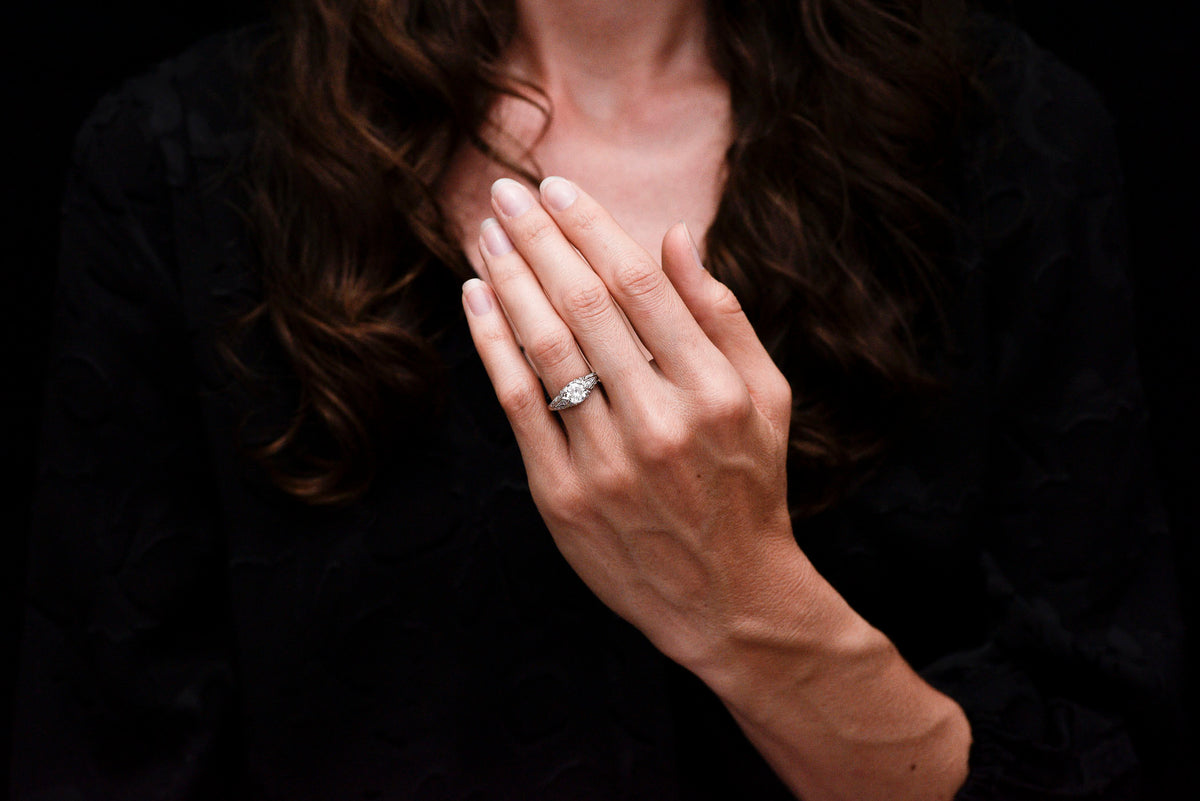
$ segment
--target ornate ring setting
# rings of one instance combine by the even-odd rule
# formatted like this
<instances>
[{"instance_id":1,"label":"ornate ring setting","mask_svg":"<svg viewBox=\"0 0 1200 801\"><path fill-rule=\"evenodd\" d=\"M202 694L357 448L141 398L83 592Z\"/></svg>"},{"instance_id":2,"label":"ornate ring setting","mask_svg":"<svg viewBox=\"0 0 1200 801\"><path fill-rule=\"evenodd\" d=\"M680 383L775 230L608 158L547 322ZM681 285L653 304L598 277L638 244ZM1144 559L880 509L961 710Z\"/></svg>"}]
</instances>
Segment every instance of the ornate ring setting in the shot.
<instances>
[{"instance_id":1,"label":"ornate ring setting","mask_svg":"<svg viewBox=\"0 0 1200 801\"><path fill-rule=\"evenodd\" d=\"M553 411L561 411L577 405L584 401L600 381L598 376L595 372L591 372L571 381L563 387L550 403L548 408Z\"/></svg>"}]
</instances>

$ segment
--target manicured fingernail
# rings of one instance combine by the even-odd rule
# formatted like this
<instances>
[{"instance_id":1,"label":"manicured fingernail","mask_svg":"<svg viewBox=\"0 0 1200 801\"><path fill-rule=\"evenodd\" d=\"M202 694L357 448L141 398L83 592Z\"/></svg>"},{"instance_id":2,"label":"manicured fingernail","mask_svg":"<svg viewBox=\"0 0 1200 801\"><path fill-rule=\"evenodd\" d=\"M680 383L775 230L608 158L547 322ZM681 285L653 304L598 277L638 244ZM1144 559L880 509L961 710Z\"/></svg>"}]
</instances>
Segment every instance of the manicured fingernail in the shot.
<instances>
[{"instance_id":1,"label":"manicured fingernail","mask_svg":"<svg viewBox=\"0 0 1200 801\"><path fill-rule=\"evenodd\" d=\"M494 218L487 218L481 225L481 234L487 251L493 256L502 256L512 251L514 247L504 230Z\"/></svg>"},{"instance_id":2,"label":"manicured fingernail","mask_svg":"<svg viewBox=\"0 0 1200 801\"><path fill-rule=\"evenodd\" d=\"M696 266L702 269L705 269L695 239L685 221L684 228L687 240L690 246L691 250Z\"/></svg>"},{"instance_id":3,"label":"manicured fingernail","mask_svg":"<svg viewBox=\"0 0 1200 801\"><path fill-rule=\"evenodd\" d=\"M464 283L463 290L467 305L472 314L476 316L482 316L493 310L493 304L489 292L482 281L477 278L473 278Z\"/></svg>"},{"instance_id":4,"label":"manicured fingernail","mask_svg":"<svg viewBox=\"0 0 1200 801\"><path fill-rule=\"evenodd\" d=\"M578 191L572 183L563 178L555 176L551 176L544 179L540 186L541 195L546 204L555 211L562 211L569 207L578 197Z\"/></svg>"},{"instance_id":5,"label":"manicured fingernail","mask_svg":"<svg viewBox=\"0 0 1200 801\"><path fill-rule=\"evenodd\" d=\"M516 217L528 210L533 205L533 198L530 192L522 185L511 179L504 178L496 181L492 187L492 195L501 212L509 217Z\"/></svg>"}]
</instances>

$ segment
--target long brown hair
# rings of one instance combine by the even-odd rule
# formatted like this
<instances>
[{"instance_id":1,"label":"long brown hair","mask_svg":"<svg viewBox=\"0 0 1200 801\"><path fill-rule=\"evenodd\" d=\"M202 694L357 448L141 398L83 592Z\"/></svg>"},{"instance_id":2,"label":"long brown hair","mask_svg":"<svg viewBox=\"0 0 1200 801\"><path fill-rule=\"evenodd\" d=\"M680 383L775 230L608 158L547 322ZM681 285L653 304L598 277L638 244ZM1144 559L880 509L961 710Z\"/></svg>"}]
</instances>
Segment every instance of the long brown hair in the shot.
<instances>
[{"instance_id":1,"label":"long brown hair","mask_svg":"<svg viewBox=\"0 0 1200 801\"><path fill-rule=\"evenodd\" d=\"M706 265L734 291L794 388L791 466L804 486L801 513L827 507L879 456L903 410L931 386L921 361L925 320L937 307L937 258L947 219L934 197L968 77L959 42L964 20L961 0L802 0L756 3L709 1L712 58L730 85L736 136L726 155L726 184L707 242ZM252 450L279 488L309 503L333 503L356 497L371 481L375 449L387 436L387 422L435 402L440 368L422 312L439 276L470 277L469 268L434 191L456 149L468 143L519 171L486 128L487 112L499 93L518 94L537 104L537 88L515 84L498 66L516 22L511 4L468 0L284 0L277 31L264 56L256 145L250 164L250 214L261 251L263 301L250 318L267 325L294 369L300 393L292 422Z\"/></svg>"}]
</instances>

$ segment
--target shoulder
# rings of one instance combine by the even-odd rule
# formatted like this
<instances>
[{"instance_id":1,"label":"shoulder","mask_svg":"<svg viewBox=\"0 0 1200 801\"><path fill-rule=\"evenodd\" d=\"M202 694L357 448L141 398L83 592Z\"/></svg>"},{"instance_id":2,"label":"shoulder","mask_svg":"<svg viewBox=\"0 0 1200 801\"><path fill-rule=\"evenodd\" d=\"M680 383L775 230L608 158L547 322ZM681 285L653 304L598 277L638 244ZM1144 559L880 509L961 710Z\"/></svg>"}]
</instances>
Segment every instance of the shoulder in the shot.
<instances>
[{"instance_id":1,"label":"shoulder","mask_svg":"<svg viewBox=\"0 0 1200 801\"><path fill-rule=\"evenodd\" d=\"M196 161L221 160L229 164L241 156L248 146L251 129L250 101L254 52L265 36L265 28L240 29L205 39L184 52L127 81L99 101L78 132L72 154L72 184L84 182L104 196L122 190L129 195L162 194L167 188L185 186L197 180Z\"/></svg>"},{"instance_id":2,"label":"shoulder","mask_svg":"<svg viewBox=\"0 0 1200 801\"><path fill-rule=\"evenodd\" d=\"M212 36L126 82L98 102L76 136L63 199L59 264L59 286L81 284L81 272L90 281L127 289L130 294L143 294L152 287L175 296L183 284L206 281L210 266L225 255L215 252L215 242L229 242L231 248L240 247L240 219L234 210L239 204L240 171L252 142L254 75L257 51L268 38L269 29L259 26Z\"/></svg>"},{"instance_id":3,"label":"shoulder","mask_svg":"<svg viewBox=\"0 0 1200 801\"><path fill-rule=\"evenodd\" d=\"M1100 227L1108 255L1121 256L1123 233L1123 182L1114 121L1098 91L1085 78L1032 41L1023 31L988 16L975 16L972 37L979 65L977 110L962 137L963 180L959 210L974 242L995 271L1032 277L1039 259L1079 248L1083 228Z\"/></svg>"},{"instance_id":4,"label":"shoulder","mask_svg":"<svg viewBox=\"0 0 1200 801\"><path fill-rule=\"evenodd\" d=\"M255 291L248 266L251 252L242 214L240 168L251 144L251 74L256 46L265 38L262 30L248 29L209 38L129 81L101 99L78 132L62 201L56 284L56 316L64 337L80 326L117 333L136 323L140 330L163 332L201 331L200 322L229 316L226 306L241 308ZM121 334L129 349L148 337Z\"/></svg>"},{"instance_id":5,"label":"shoulder","mask_svg":"<svg viewBox=\"0 0 1200 801\"><path fill-rule=\"evenodd\" d=\"M976 168L1029 174L1047 191L1065 195L1077 195L1116 190L1123 185L1114 122L1100 93L1087 79L1036 43L1020 28L980 13L972 18L971 42L979 68L979 107L974 134L966 139Z\"/></svg>"},{"instance_id":6,"label":"shoulder","mask_svg":"<svg viewBox=\"0 0 1200 801\"><path fill-rule=\"evenodd\" d=\"M1088 81L1014 27L986 17L977 17L974 35L981 66L979 110L962 139L962 174L953 209L958 219L957 264L951 267L964 281L957 313L960 338L989 365L994 384L1027 390L1026 381L1053 381L1081 374L1077 364L1105 359L1116 362L1126 359L1133 342L1124 187L1113 120L1099 93Z\"/></svg>"}]
</instances>

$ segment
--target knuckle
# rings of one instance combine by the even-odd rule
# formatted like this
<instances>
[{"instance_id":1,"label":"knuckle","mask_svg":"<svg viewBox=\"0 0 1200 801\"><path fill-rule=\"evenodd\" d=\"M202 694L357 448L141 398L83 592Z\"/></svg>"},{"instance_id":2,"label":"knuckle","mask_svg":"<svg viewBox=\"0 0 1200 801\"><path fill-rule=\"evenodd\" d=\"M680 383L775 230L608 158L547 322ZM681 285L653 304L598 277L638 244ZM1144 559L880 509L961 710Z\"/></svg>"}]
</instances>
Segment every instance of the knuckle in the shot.
<instances>
[{"instance_id":1,"label":"knuckle","mask_svg":"<svg viewBox=\"0 0 1200 801\"><path fill-rule=\"evenodd\" d=\"M525 417L541 409L544 404L543 394L539 388L529 382L522 381L497 389L497 397L501 406L512 417Z\"/></svg>"},{"instance_id":2,"label":"knuckle","mask_svg":"<svg viewBox=\"0 0 1200 801\"><path fill-rule=\"evenodd\" d=\"M793 404L794 399L791 384L782 373L779 373L772 387L772 395L774 407L781 413L786 413L790 414Z\"/></svg>"},{"instance_id":3,"label":"knuckle","mask_svg":"<svg viewBox=\"0 0 1200 801\"><path fill-rule=\"evenodd\" d=\"M726 386L717 388L706 396L701 406L701 414L704 420L710 424L735 423L742 422L753 416L755 409L752 397L743 387Z\"/></svg>"},{"instance_id":4,"label":"knuckle","mask_svg":"<svg viewBox=\"0 0 1200 801\"><path fill-rule=\"evenodd\" d=\"M490 326L478 333L477 336L480 340L481 344L485 346L488 350L493 351L503 347L511 347L509 344L512 338L511 333L504 328L499 326Z\"/></svg>"},{"instance_id":5,"label":"knuckle","mask_svg":"<svg viewBox=\"0 0 1200 801\"><path fill-rule=\"evenodd\" d=\"M518 237L524 244L535 246L544 242L557 230L557 226L549 219L541 216L536 216L521 228Z\"/></svg>"},{"instance_id":6,"label":"knuckle","mask_svg":"<svg viewBox=\"0 0 1200 801\"><path fill-rule=\"evenodd\" d=\"M638 441L638 453L642 460L653 465L664 465L677 461L686 450L690 439L682 429L663 423L647 424Z\"/></svg>"},{"instance_id":7,"label":"knuckle","mask_svg":"<svg viewBox=\"0 0 1200 801\"><path fill-rule=\"evenodd\" d=\"M563 332L555 332L538 335L532 338L526 345L526 351L535 364L541 367L552 369L567 362L575 355L576 346L573 338Z\"/></svg>"},{"instance_id":8,"label":"knuckle","mask_svg":"<svg viewBox=\"0 0 1200 801\"><path fill-rule=\"evenodd\" d=\"M550 524L568 524L589 505L590 498L576 480L543 480L537 482L537 487L531 480L531 488L540 510Z\"/></svg>"},{"instance_id":9,"label":"knuckle","mask_svg":"<svg viewBox=\"0 0 1200 801\"><path fill-rule=\"evenodd\" d=\"M722 317L734 317L743 315L743 309L736 295L727 286L721 285L711 306L715 314Z\"/></svg>"},{"instance_id":10,"label":"knuckle","mask_svg":"<svg viewBox=\"0 0 1200 801\"><path fill-rule=\"evenodd\" d=\"M600 283L590 283L587 285L573 288L566 293L562 301L564 313L573 319L583 321L592 320L604 316L609 310L611 302L608 290Z\"/></svg>"},{"instance_id":11,"label":"knuckle","mask_svg":"<svg viewBox=\"0 0 1200 801\"><path fill-rule=\"evenodd\" d=\"M581 207L571 217L572 223L574 228L582 232L591 232L596 230L601 227L602 223L601 215L594 208Z\"/></svg>"},{"instance_id":12,"label":"knuckle","mask_svg":"<svg viewBox=\"0 0 1200 801\"><path fill-rule=\"evenodd\" d=\"M611 460L597 460L588 466L588 480L594 494L603 498L610 499L622 496L628 488L630 472L621 463Z\"/></svg>"},{"instance_id":13,"label":"knuckle","mask_svg":"<svg viewBox=\"0 0 1200 801\"><path fill-rule=\"evenodd\" d=\"M563 481L547 481L542 490L553 508L562 512L569 512L578 508L585 499L585 495L575 481Z\"/></svg>"},{"instance_id":14,"label":"knuckle","mask_svg":"<svg viewBox=\"0 0 1200 801\"><path fill-rule=\"evenodd\" d=\"M528 273L528 268L521 264L519 260L505 259L500 259L488 267L489 278L493 288L500 295L506 288L515 284L524 278Z\"/></svg>"},{"instance_id":15,"label":"knuckle","mask_svg":"<svg viewBox=\"0 0 1200 801\"><path fill-rule=\"evenodd\" d=\"M615 282L625 296L635 299L643 299L652 298L660 294L664 288L665 276L661 270L649 260L639 255L623 256L618 262L614 274Z\"/></svg>"}]
</instances>

